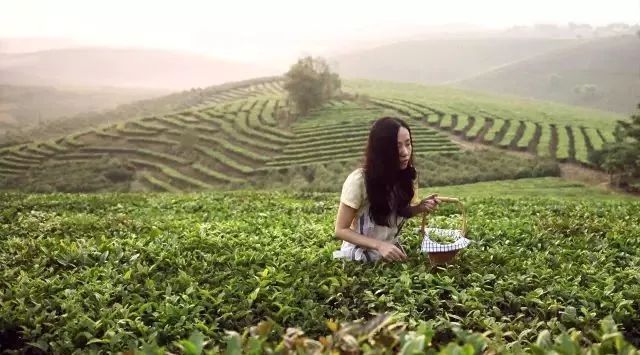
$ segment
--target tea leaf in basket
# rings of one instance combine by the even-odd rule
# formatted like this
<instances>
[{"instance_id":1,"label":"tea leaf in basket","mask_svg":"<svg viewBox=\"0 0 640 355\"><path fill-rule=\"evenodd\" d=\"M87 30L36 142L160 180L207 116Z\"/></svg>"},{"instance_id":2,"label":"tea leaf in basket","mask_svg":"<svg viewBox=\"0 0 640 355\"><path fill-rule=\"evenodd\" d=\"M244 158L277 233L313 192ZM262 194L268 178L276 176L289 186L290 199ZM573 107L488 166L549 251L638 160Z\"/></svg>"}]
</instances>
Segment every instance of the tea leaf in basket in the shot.
<instances>
[{"instance_id":1,"label":"tea leaf in basket","mask_svg":"<svg viewBox=\"0 0 640 355\"><path fill-rule=\"evenodd\" d=\"M433 241L434 242L441 244L450 244L455 242L456 238L452 236L444 235L442 235L436 232L432 231L431 230L428 234L429 239Z\"/></svg>"}]
</instances>

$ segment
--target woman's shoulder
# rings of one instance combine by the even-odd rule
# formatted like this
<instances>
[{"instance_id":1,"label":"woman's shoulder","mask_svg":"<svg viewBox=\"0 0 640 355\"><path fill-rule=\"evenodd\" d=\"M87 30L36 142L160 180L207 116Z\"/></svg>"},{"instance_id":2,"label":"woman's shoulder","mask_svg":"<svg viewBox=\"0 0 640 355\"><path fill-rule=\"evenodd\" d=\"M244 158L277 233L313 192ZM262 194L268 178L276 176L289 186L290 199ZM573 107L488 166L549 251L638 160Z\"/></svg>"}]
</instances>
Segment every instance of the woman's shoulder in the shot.
<instances>
[{"instance_id":1,"label":"woman's shoulder","mask_svg":"<svg viewBox=\"0 0 640 355\"><path fill-rule=\"evenodd\" d=\"M347 176L347 177L345 182L352 183L350 184L359 183L363 183L364 181L364 169L362 168L358 168L354 170Z\"/></svg>"},{"instance_id":2,"label":"woman's shoulder","mask_svg":"<svg viewBox=\"0 0 640 355\"><path fill-rule=\"evenodd\" d=\"M351 172L347 177L343 185L342 189L341 198L341 202L355 209L359 209L362 205L366 197L366 190L364 180L364 172L362 168L358 168Z\"/></svg>"},{"instance_id":3,"label":"woman's shoulder","mask_svg":"<svg viewBox=\"0 0 640 355\"><path fill-rule=\"evenodd\" d=\"M354 176L360 178L364 178L364 168L360 167L355 169L350 173L349 177L350 176Z\"/></svg>"},{"instance_id":4,"label":"woman's shoulder","mask_svg":"<svg viewBox=\"0 0 640 355\"><path fill-rule=\"evenodd\" d=\"M352 171L346 178L343 184L343 189L356 190L364 190L365 182L364 175L364 171L361 167Z\"/></svg>"}]
</instances>

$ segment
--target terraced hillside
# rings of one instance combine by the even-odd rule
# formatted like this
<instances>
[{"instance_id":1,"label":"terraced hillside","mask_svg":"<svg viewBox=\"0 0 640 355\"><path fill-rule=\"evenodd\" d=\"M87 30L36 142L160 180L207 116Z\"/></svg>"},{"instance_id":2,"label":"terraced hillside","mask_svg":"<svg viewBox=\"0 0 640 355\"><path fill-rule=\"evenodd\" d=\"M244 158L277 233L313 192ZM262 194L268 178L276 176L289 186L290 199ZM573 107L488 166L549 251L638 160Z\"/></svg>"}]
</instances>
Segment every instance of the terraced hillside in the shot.
<instances>
[{"instance_id":1,"label":"terraced hillside","mask_svg":"<svg viewBox=\"0 0 640 355\"><path fill-rule=\"evenodd\" d=\"M276 99L261 98L235 101L223 106L157 117L150 117L83 132L54 141L36 143L5 150L0 158L0 166L5 176L19 174L31 168L36 168L46 160L58 162L62 164L86 160L96 160L106 155L125 158L137 168L141 178L149 187L173 191L179 189L210 188L216 185L242 182L248 173L252 172L255 167L263 165L271 155L277 154L289 135L262 122L271 120L267 108L277 105Z\"/></svg>"},{"instance_id":2,"label":"terraced hillside","mask_svg":"<svg viewBox=\"0 0 640 355\"><path fill-rule=\"evenodd\" d=\"M46 140L53 139L88 129L92 129L98 126L149 116L172 113L201 107L206 107L231 100L253 97L257 95L279 92L279 77L263 77L253 79L181 91L150 99L132 102L120 105L110 110L98 112L88 112L52 120L48 120L34 124L28 124L38 118L25 119L21 121L19 127L16 123L13 131L0 134L0 148L14 145L27 143L33 140ZM30 106L30 110L36 109Z\"/></svg>"},{"instance_id":3,"label":"terraced hillside","mask_svg":"<svg viewBox=\"0 0 640 355\"><path fill-rule=\"evenodd\" d=\"M377 107L365 108L353 102L336 100L331 102L328 107L313 114L300 123L293 126L292 130L294 137L283 149L281 154L267 163L267 167L282 167L315 163L326 163L340 161L351 161L362 156L371 124L375 119L384 115L385 111ZM452 142L447 136L427 127L418 125L413 128L414 149L418 152L430 153L441 152L455 152L459 150L459 146Z\"/></svg>"},{"instance_id":4,"label":"terraced hillside","mask_svg":"<svg viewBox=\"0 0 640 355\"><path fill-rule=\"evenodd\" d=\"M541 102L519 100L505 97L502 101L498 101L499 97L483 95L464 91L439 88L435 89L417 85L386 83L376 83L359 81L352 86L352 90L371 95L370 102L374 105L394 110L411 117L425 121L430 126L470 141L518 151L527 151L541 157L548 157L563 162L574 162L589 166L588 155L591 151L601 149L603 144L614 140L613 133L616 121L625 117L605 112L578 108Z\"/></svg>"},{"instance_id":5,"label":"terraced hillside","mask_svg":"<svg viewBox=\"0 0 640 355\"><path fill-rule=\"evenodd\" d=\"M85 161L95 161L105 157L120 157L135 167L138 180L149 190L179 191L237 186L263 177L274 171L285 171L293 167L314 164L326 164L357 159L361 156L371 121L384 113L379 109L364 109L349 101L335 101L315 114L323 120L314 121L313 117L289 131L278 127L276 113L283 101L275 86L273 92L248 99L234 100L169 115L148 117L82 132L53 141L39 142L3 150L0 154L0 167L3 177L7 179L31 172L46 162L62 165ZM417 147L432 152L455 152L459 148L444 135L426 127L420 127L413 130Z\"/></svg>"},{"instance_id":6,"label":"terraced hillside","mask_svg":"<svg viewBox=\"0 0 640 355\"><path fill-rule=\"evenodd\" d=\"M53 140L33 142L0 150L0 185L15 189L41 183L45 188L35 190L49 191L50 179L64 180L117 160L130 174L121 170L105 172L109 179L129 179L135 183L134 191L184 191L221 188L272 187L280 180L284 186L324 183L324 190L332 191L361 158L371 122L384 114L406 117L412 128L417 162L428 182L441 185L523 177L556 175L554 167L535 158L508 158L498 150L478 152L465 150L451 138L455 136L484 145L529 152L549 160L572 161L588 165L587 154L612 138L614 116L582 111L556 105L501 102L495 97L474 96L458 97L459 93L419 86L389 83L349 82L348 89L358 87L359 91L369 95L368 99L337 99L291 124L286 123L286 99L280 82L274 81L217 93L207 101L184 111L146 117L94 128ZM102 179L101 186L109 183L104 177L88 175L88 179Z\"/></svg>"}]
</instances>

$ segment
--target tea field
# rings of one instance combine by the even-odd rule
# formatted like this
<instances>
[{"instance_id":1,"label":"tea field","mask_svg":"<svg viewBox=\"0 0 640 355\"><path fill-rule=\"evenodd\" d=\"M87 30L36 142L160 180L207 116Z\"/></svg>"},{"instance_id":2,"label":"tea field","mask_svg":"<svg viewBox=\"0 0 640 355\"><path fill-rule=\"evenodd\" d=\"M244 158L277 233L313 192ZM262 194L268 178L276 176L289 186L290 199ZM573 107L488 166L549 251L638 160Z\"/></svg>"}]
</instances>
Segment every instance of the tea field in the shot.
<instances>
[{"instance_id":1,"label":"tea field","mask_svg":"<svg viewBox=\"0 0 640 355\"><path fill-rule=\"evenodd\" d=\"M449 132L466 140L517 151L527 151L537 155L549 157L561 161L590 165L588 158L589 152L601 149L603 144L614 140L613 131L616 121L626 118L617 114L542 101L531 100L510 96L498 96L442 87L434 87L412 84L365 80L355 80L347 83L347 87L350 92L366 95L376 104L402 113L407 116L426 122L429 126L445 132Z\"/></svg>"},{"instance_id":2,"label":"tea field","mask_svg":"<svg viewBox=\"0 0 640 355\"><path fill-rule=\"evenodd\" d=\"M281 80L274 79L213 92L198 104L177 112L137 117L115 123L107 123L57 138L0 148L0 189L40 192L144 192L165 191L169 192L305 186L309 190L331 190L362 156L371 122L380 117L390 115L404 118L411 127L418 167L429 174L430 184L451 185L481 181L559 175L556 162L565 162L590 167L589 155L611 141L616 120L625 118L620 115L545 102L482 94L447 88L387 82L345 81L346 93L303 117L290 117L288 104ZM481 151L470 151L469 146L488 148ZM504 154L504 151L527 152L519 155Z\"/></svg>"},{"instance_id":3,"label":"tea field","mask_svg":"<svg viewBox=\"0 0 640 355\"><path fill-rule=\"evenodd\" d=\"M317 193L252 191L173 193L38 194L6 193L0 194L0 350L9 353L85 353L126 351L199 353L202 346L210 352L282 352L289 347L323 348L377 350L382 346L405 353L442 351L447 354L500 353L633 353L632 345L640 346L640 201L557 179L532 180L420 190L423 195L435 190L462 198L468 210L471 245L453 265L434 273L418 250L417 218L406 224L401 237L410 257L406 263L368 265L333 260L331 254L340 246L332 231L339 196L334 193ZM394 322L383 322L359 335L380 331L380 336L346 336L337 323L374 319L380 313L394 314ZM459 217L455 208L441 207L435 222L452 226ZM287 327L300 328L307 340Z\"/></svg>"}]
</instances>

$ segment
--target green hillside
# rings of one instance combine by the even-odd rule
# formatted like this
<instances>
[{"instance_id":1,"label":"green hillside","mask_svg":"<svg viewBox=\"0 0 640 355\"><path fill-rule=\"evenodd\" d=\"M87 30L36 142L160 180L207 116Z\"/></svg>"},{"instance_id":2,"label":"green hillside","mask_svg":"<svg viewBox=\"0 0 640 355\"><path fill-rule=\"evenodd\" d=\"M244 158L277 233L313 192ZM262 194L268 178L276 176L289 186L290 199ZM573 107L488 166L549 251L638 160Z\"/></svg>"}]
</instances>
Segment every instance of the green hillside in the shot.
<instances>
[{"instance_id":1,"label":"green hillside","mask_svg":"<svg viewBox=\"0 0 640 355\"><path fill-rule=\"evenodd\" d=\"M440 186L425 188L421 189L421 194L426 195L433 193L438 193L443 196L463 196L466 198L490 198L495 196L499 196L503 198L522 199L533 198L537 199L560 200L582 200L586 201L590 200L594 201L607 200L621 200L638 201L638 196L624 195L620 194L601 187L589 186L579 182L571 181L556 177L547 177L545 178L529 178L525 179L484 182L469 184L449 186Z\"/></svg>"},{"instance_id":2,"label":"green hillside","mask_svg":"<svg viewBox=\"0 0 640 355\"><path fill-rule=\"evenodd\" d=\"M0 147L22 143L34 140L42 140L53 139L68 134L102 125L123 121L145 116L166 114L198 107L206 107L218 103L256 95L252 88L259 89L261 84L274 81L274 77L255 78L255 79L233 82L201 88L194 88L149 99L130 102L122 104L112 109L96 112L85 112L58 118L50 121L45 120L37 125L28 125L35 120L37 121L37 113L17 125L13 125L12 130L4 135L0 135ZM13 110L30 110L37 109L38 105L33 100L20 103L20 107L11 107L8 100L0 104L0 109L9 112Z\"/></svg>"},{"instance_id":3,"label":"green hillside","mask_svg":"<svg viewBox=\"0 0 640 355\"><path fill-rule=\"evenodd\" d=\"M335 100L292 123L285 119L286 101L280 81L265 81L250 86L218 92L216 97L185 110L167 114L150 116L92 128L59 138L9 147L0 150L0 177L3 188L34 191L184 191L208 189L288 187L313 190L336 191L347 174L356 167L362 155L371 121L386 114L404 117L412 127L417 167L425 185L442 185L515 178L557 175L560 171L551 161L555 159L588 165L587 154L612 138L614 121L622 117L613 114L542 102L518 100L451 89L385 82L347 81L346 91L359 94ZM532 152L531 157L502 154L501 149ZM488 149L468 149L463 140L478 143Z\"/></svg>"},{"instance_id":4,"label":"green hillside","mask_svg":"<svg viewBox=\"0 0 640 355\"><path fill-rule=\"evenodd\" d=\"M454 84L465 88L559 102L618 112L625 114L632 113L640 99L640 39L636 36L622 36L591 41L522 60L474 75Z\"/></svg>"},{"instance_id":5,"label":"green hillside","mask_svg":"<svg viewBox=\"0 0 640 355\"><path fill-rule=\"evenodd\" d=\"M367 95L373 104L390 108L419 119L442 131L446 131L467 140L512 150L527 151L542 157L548 157L563 161L571 161L588 165L588 151L600 149L604 142L612 141L616 121L626 117L617 114L542 101L529 100L508 96L499 96L450 88L424 86L417 84L407 84L361 80L348 82L348 89L352 92Z\"/></svg>"}]
</instances>

